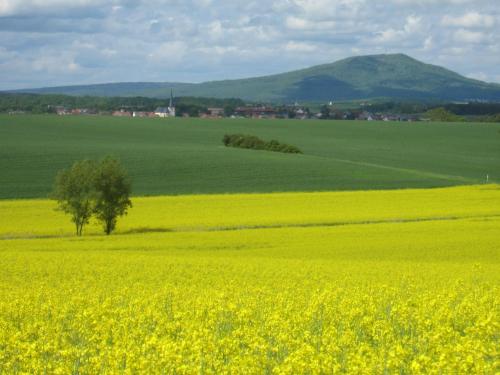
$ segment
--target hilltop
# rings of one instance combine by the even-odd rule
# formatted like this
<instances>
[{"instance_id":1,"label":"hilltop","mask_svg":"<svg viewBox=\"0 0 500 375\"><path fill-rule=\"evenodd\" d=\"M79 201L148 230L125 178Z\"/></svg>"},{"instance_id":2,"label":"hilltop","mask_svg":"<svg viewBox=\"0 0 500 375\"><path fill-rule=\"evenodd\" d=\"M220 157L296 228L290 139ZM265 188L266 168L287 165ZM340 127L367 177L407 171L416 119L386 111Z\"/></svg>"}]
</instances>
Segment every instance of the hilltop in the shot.
<instances>
[{"instance_id":1,"label":"hilltop","mask_svg":"<svg viewBox=\"0 0 500 375\"><path fill-rule=\"evenodd\" d=\"M177 96L187 96L225 98L239 98L250 101L287 102L298 100L302 101L319 102L334 100L348 100L378 98L460 100L500 100L500 85L467 78L445 68L421 62L404 54L392 54L351 57L332 63L280 74L254 78L206 82L197 84L168 82L158 83L145 82L129 83L115 83L80 86L72 86L19 90L19 92L104 96L139 96L163 98L169 96L171 87L175 90Z\"/></svg>"}]
</instances>

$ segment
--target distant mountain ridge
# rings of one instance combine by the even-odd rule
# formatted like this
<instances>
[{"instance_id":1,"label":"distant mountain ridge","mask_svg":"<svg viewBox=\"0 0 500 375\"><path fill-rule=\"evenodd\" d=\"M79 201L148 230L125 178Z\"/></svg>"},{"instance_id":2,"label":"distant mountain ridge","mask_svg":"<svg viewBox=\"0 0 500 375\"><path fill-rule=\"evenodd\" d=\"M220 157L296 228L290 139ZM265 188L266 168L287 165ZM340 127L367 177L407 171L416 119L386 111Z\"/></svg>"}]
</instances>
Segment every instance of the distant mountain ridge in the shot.
<instances>
[{"instance_id":1,"label":"distant mountain ridge","mask_svg":"<svg viewBox=\"0 0 500 375\"><path fill-rule=\"evenodd\" d=\"M500 101L500 85L467 78L443 67L424 63L403 54L389 54L351 57L331 63L285 73L261 77L242 79L204 82L199 84L187 83L163 83L143 82L69 86L9 91L14 92L102 96L138 96L164 98L169 97L172 88L177 96L192 96L222 98L239 98L249 101L280 102L302 101L315 102L378 98L409 99L472 100Z\"/></svg>"}]
</instances>

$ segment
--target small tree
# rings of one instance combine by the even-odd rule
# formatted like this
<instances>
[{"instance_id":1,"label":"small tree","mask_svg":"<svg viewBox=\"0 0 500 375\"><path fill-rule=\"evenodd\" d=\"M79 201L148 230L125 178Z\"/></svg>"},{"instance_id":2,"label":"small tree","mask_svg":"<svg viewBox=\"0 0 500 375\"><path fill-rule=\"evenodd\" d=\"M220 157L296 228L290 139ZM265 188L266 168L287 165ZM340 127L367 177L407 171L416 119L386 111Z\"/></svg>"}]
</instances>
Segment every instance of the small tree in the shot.
<instances>
[{"instance_id":1,"label":"small tree","mask_svg":"<svg viewBox=\"0 0 500 375\"><path fill-rule=\"evenodd\" d=\"M105 233L108 235L115 229L118 217L125 215L128 209L132 204L129 198L131 191L131 183L126 170L122 166L119 161L111 157L106 157L100 162L95 175L94 184L96 196L94 212L98 220L103 223Z\"/></svg>"},{"instance_id":2,"label":"small tree","mask_svg":"<svg viewBox=\"0 0 500 375\"><path fill-rule=\"evenodd\" d=\"M66 213L71 215L72 220L76 227L76 234L81 237L84 225L88 223L94 211L95 193L94 185L95 163L89 160L82 160L74 163L72 167L68 169L62 170L57 174L55 182L54 190L52 194L53 198L57 200L60 209Z\"/></svg>"},{"instance_id":3,"label":"small tree","mask_svg":"<svg viewBox=\"0 0 500 375\"><path fill-rule=\"evenodd\" d=\"M462 122L466 120L462 117L457 115L449 111L442 107L438 107L440 108L435 108L426 112L425 116L429 117L431 121L456 122Z\"/></svg>"}]
</instances>

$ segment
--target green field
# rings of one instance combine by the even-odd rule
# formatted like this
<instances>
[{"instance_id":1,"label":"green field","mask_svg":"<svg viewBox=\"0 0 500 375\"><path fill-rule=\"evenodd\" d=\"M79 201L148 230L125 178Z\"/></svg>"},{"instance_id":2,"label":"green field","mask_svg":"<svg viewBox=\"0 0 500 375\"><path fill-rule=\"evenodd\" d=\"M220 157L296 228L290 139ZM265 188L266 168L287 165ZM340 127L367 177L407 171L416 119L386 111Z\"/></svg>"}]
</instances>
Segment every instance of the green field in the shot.
<instances>
[{"instance_id":1,"label":"green field","mask_svg":"<svg viewBox=\"0 0 500 375\"><path fill-rule=\"evenodd\" d=\"M0 198L26 198L47 197L57 171L82 158L97 158L110 154L120 157L132 175L135 195L188 194L242 192L311 191L353 190L436 187L484 183L487 173L491 182L500 182L500 124L393 123L275 120L132 119L105 117L14 116L1 115L0 120ZM225 133L243 133L255 135L266 140L274 139L298 146L305 155L293 155L222 147L221 139Z\"/></svg>"}]
</instances>

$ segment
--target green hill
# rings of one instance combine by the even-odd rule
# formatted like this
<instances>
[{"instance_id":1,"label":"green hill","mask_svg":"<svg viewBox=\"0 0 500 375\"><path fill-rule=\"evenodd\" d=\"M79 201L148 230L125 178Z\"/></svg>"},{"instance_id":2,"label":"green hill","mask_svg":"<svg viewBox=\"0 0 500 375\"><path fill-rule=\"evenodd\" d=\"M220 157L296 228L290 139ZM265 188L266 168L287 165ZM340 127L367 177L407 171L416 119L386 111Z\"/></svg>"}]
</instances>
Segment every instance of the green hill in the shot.
<instances>
[{"instance_id":1,"label":"green hill","mask_svg":"<svg viewBox=\"0 0 500 375\"><path fill-rule=\"evenodd\" d=\"M488 173L492 182L500 182L500 124L442 123L402 123L355 121L254 120L236 119L207 120L190 118L162 119L121 118L100 116L0 115L0 198L47 197L57 171L82 158L100 158L107 154L119 156L132 175L135 195L146 195L251 192L357 190L450 186L484 182ZM297 155L223 147L222 140L224 134L251 134L267 140L273 139L299 147L305 154Z\"/></svg>"},{"instance_id":2,"label":"green hill","mask_svg":"<svg viewBox=\"0 0 500 375\"><path fill-rule=\"evenodd\" d=\"M76 95L169 97L170 89L174 89L177 96L192 96L226 98L240 98L251 101L288 102L297 100L312 102L323 102L333 100L346 100L376 98L463 100L500 100L500 85L487 83L467 78L441 67L424 63L402 54L352 57L332 63L281 74L254 78L208 82L197 84L175 83L121 83L81 86L73 86L25 90L21 92L69 94Z\"/></svg>"}]
</instances>

